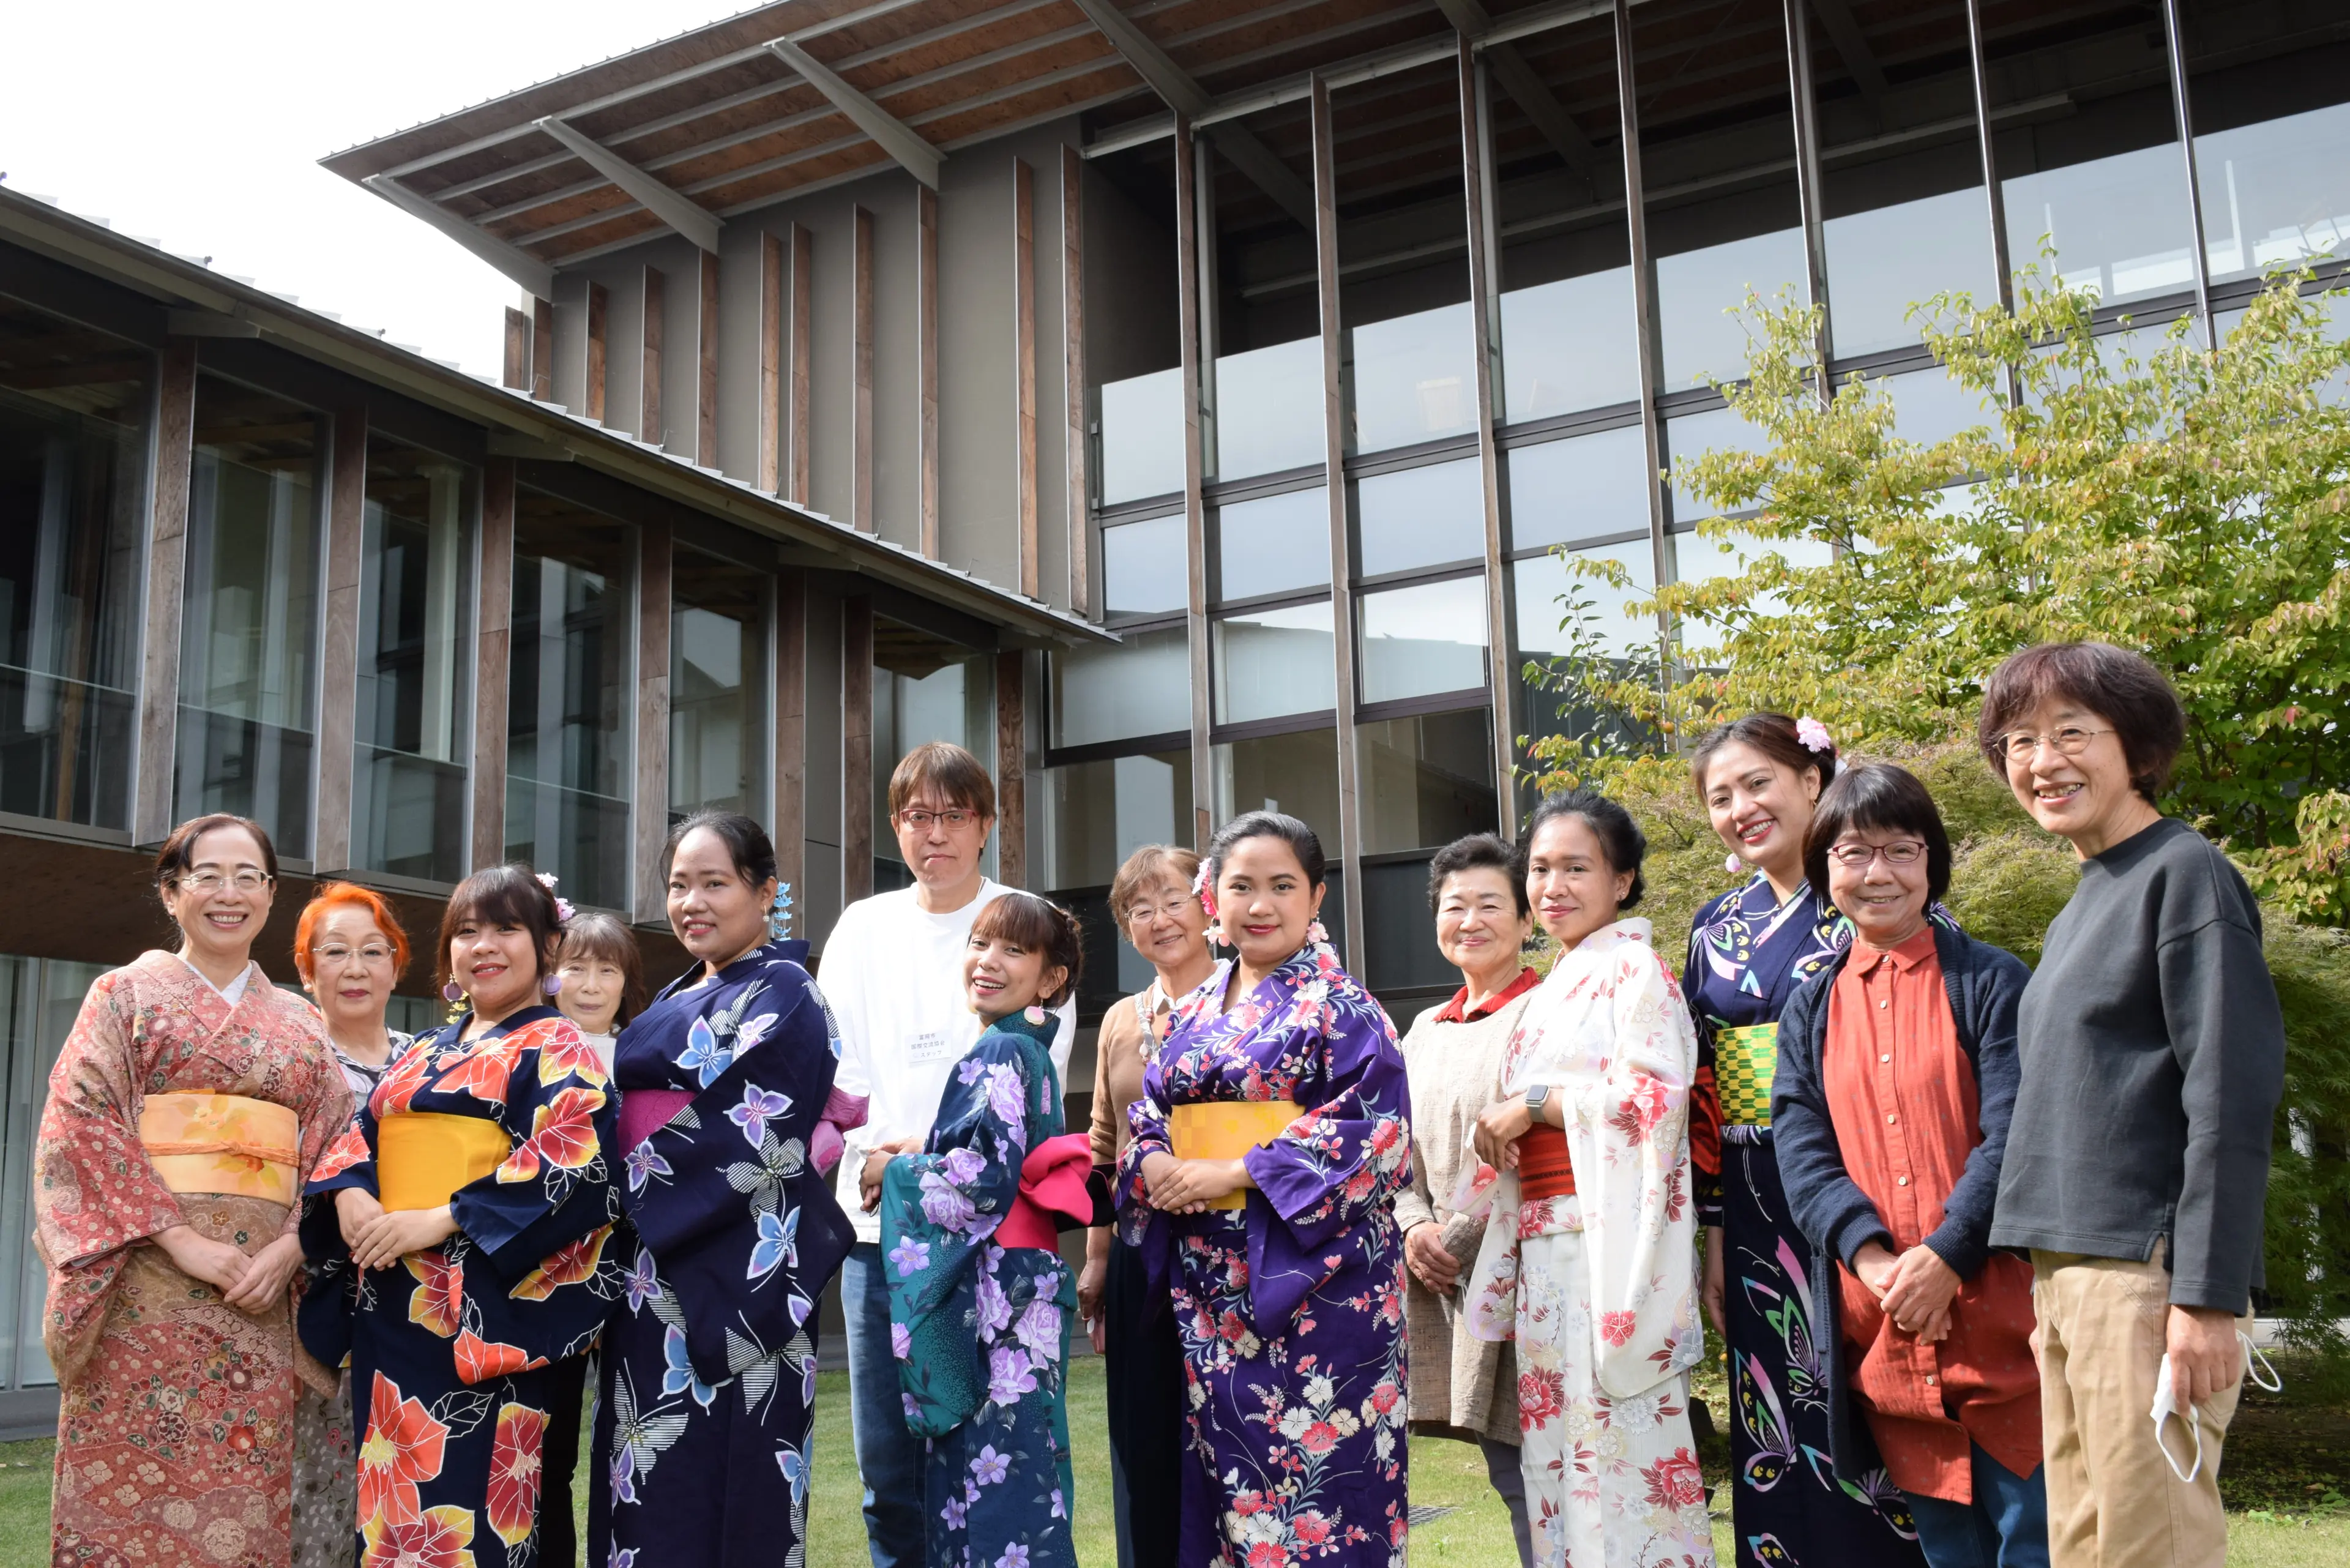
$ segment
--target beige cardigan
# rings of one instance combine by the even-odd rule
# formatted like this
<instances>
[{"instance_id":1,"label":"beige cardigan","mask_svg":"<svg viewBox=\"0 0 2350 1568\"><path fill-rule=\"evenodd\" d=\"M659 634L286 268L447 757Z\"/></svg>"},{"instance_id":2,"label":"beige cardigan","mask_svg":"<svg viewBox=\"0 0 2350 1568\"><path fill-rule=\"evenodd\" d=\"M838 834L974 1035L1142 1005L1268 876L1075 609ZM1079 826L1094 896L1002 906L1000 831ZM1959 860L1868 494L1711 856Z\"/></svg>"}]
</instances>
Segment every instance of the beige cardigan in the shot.
<instances>
[{"instance_id":1,"label":"beige cardigan","mask_svg":"<svg viewBox=\"0 0 2350 1568\"><path fill-rule=\"evenodd\" d=\"M1442 1201L1452 1195L1463 1171L1476 1164L1471 1135L1478 1115L1500 1097L1503 1058L1532 993L1531 987L1490 1013L1464 1023L1438 1022L1440 1006L1422 1012L1400 1044L1409 1077L1414 1171L1412 1187L1397 1199L1395 1215L1404 1231L1423 1221L1440 1224L1446 1245L1461 1264L1463 1282L1477 1257L1483 1222L1453 1215ZM1448 1320L1437 1296L1408 1272L1406 1306L1409 1352L1409 1422L1413 1431L1516 1444L1521 1441L1514 1358L1511 1345L1479 1340Z\"/></svg>"}]
</instances>

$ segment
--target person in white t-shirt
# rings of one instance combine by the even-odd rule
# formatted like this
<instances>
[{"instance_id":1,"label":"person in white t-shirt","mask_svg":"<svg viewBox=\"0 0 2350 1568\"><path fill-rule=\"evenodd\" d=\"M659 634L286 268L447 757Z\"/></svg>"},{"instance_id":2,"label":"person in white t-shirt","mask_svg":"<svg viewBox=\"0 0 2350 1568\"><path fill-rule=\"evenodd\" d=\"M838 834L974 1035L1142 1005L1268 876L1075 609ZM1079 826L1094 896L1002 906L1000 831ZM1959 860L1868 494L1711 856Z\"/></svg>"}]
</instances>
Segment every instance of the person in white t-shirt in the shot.
<instances>
[{"instance_id":1,"label":"person in white t-shirt","mask_svg":"<svg viewBox=\"0 0 2350 1568\"><path fill-rule=\"evenodd\" d=\"M935 741L916 748L896 765L887 793L890 824L915 886L859 900L844 910L826 946L818 975L842 1040L835 1095L866 1098L866 1124L847 1132L836 1179L840 1203L857 1226L858 1241L841 1273L857 1456L864 1490L864 1511L873 1568L919 1568L925 1559L924 1441L908 1429L894 1354L879 1219L864 1208L859 1179L869 1158L919 1149L928 1135L948 1075L984 1027L967 1006L962 981L963 950L977 914L1006 888L985 877L979 863L995 818L994 789L984 765L962 746ZM1065 1003L1049 1054L1064 1085L1074 1033L1074 1001Z\"/></svg>"}]
</instances>

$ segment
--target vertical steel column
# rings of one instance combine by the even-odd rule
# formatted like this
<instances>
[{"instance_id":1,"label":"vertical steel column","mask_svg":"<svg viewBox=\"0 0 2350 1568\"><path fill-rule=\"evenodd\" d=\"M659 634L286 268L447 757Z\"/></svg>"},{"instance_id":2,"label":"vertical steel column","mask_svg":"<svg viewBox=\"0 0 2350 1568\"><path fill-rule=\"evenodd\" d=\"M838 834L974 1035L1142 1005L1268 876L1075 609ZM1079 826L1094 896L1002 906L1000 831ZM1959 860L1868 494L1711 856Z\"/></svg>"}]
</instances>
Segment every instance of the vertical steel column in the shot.
<instances>
[{"instance_id":1,"label":"vertical steel column","mask_svg":"<svg viewBox=\"0 0 2350 1568\"><path fill-rule=\"evenodd\" d=\"M1458 42L1457 67L1462 112L1465 211L1472 322L1477 337L1474 385L1483 507L1483 535L1489 652L1488 673L1499 825L1504 839L1513 840L1516 822L1514 785L1514 629L1506 569L1507 543L1500 496L1500 457L1495 430L1495 389L1503 348L1498 313L1498 258L1494 221L1489 88L1485 69L1465 35Z\"/></svg>"},{"instance_id":2,"label":"vertical steel column","mask_svg":"<svg viewBox=\"0 0 2350 1568\"><path fill-rule=\"evenodd\" d=\"M1359 976L1368 950L1365 932L1357 757L1354 712L1356 699L1353 602L1345 473L1345 437L1334 133L1328 83L1316 72L1310 88L1315 244L1324 378L1326 491L1330 534L1331 619L1334 631L1337 805L1345 940L1342 960Z\"/></svg>"},{"instance_id":3,"label":"vertical steel column","mask_svg":"<svg viewBox=\"0 0 2350 1568\"><path fill-rule=\"evenodd\" d=\"M1977 120L1998 296L2002 308L2012 311L2014 305L2012 269L2003 216L2003 204L1989 100L1989 88L1980 0L1965 0L1974 107ZM2010 406L2020 406L2022 389L2012 367L2005 374Z\"/></svg>"},{"instance_id":4,"label":"vertical steel column","mask_svg":"<svg viewBox=\"0 0 2350 1568\"><path fill-rule=\"evenodd\" d=\"M772 578L772 678L770 688L773 716L772 825L780 877L794 888L795 908L805 916L809 908L806 875L806 830L807 612L806 576L798 568L784 568Z\"/></svg>"},{"instance_id":5,"label":"vertical steel column","mask_svg":"<svg viewBox=\"0 0 2350 1568\"><path fill-rule=\"evenodd\" d=\"M161 845L174 826L176 754L186 555L199 348L194 338L169 337L160 355L142 615L142 651L138 736L134 764L133 843L142 846Z\"/></svg>"},{"instance_id":6,"label":"vertical steel column","mask_svg":"<svg viewBox=\"0 0 2350 1568\"><path fill-rule=\"evenodd\" d=\"M1195 145L1189 116L1177 112L1173 140L1179 328L1184 428L1187 602L1187 625L1191 690L1191 766L1194 846L1203 852L1212 833L1213 782L1211 735L1211 721L1203 493L1202 368L1200 346L1196 206L1192 198Z\"/></svg>"},{"instance_id":7,"label":"vertical steel column","mask_svg":"<svg viewBox=\"0 0 2350 1568\"><path fill-rule=\"evenodd\" d=\"M2179 0L2162 0L2166 45L2178 130L2184 161L2191 224L2196 305L2207 350L2217 350L2216 323L2211 311L2208 250L2185 61Z\"/></svg>"},{"instance_id":8,"label":"vertical steel column","mask_svg":"<svg viewBox=\"0 0 2350 1568\"><path fill-rule=\"evenodd\" d=\"M1818 394L1824 407L1833 400L1833 383L1826 371L1832 354L1832 324L1829 312L1829 285L1825 253L1823 187L1815 111L1815 98L1806 14L1811 0L1783 0L1788 51L1800 216L1804 235L1808 305L1820 312L1814 345L1822 369Z\"/></svg>"},{"instance_id":9,"label":"vertical steel column","mask_svg":"<svg viewBox=\"0 0 2350 1568\"><path fill-rule=\"evenodd\" d=\"M1217 448L1219 390L1215 372L1221 347L1221 296L1214 193L1215 178L1212 142L1195 139L1192 196L1195 215L1194 242L1198 302L1201 411L1201 443L1203 477Z\"/></svg>"},{"instance_id":10,"label":"vertical steel column","mask_svg":"<svg viewBox=\"0 0 2350 1568\"><path fill-rule=\"evenodd\" d=\"M639 528L635 672L634 795L631 811L630 919L639 922L657 922L665 919L665 889L660 871L660 855L669 829L672 587L672 538L667 526Z\"/></svg>"},{"instance_id":11,"label":"vertical steel column","mask_svg":"<svg viewBox=\"0 0 2350 1568\"><path fill-rule=\"evenodd\" d=\"M473 711L474 725L471 758L471 867L493 866L505 859L504 812L508 751L511 664L511 634L516 505L515 463L512 458L490 457L484 466L476 584L476 674Z\"/></svg>"},{"instance_id":12,"label":"vertical steel column","mask_svg":"<svg viewBox=\"0 0 2350 1568\"><path fill-rule=\"evenodd\" d=\"M325 556L326 579L318 687L317 741L312 863L317 873L341 871L356 866L356 840L366 826L354 821L357 685L359 659L368 420L365 402L354 401L341 406L333 415Z\"/></svg>"},{"instance_id":13,"label":"vertical steel column","mask_svg":"<svg viewBox=\"0 0 2350 1568\"><path fill-rule=\"evenodd\" d=\"M1062 147L1060 193L1063 263L1061 312L1065 387L1065 510L1068 569L1068 605L1076 615L1092 619L1099 615L1091 563L1089 457L1087 425L1087 385L1085 348L1083 160L1075 146Z\"/></svg>"},{"instance_id":14,"label":"vertical steel column","mask_svg":"<svg viewBox=\"0 0 2350 1568\"><path fill-rule=\"evenodd\" d=\"M1648 465L1653 580L1661 587L1669 578L1661 431L1656 401L1658 368L1655 288L1645 227L1644 195L1633 52L1629 28L1629 0L1613 0L1628 245L1634 294L1645 460ZM1663 614L1659 612L1658 631L1660 658L1666 668L1671 663L1672 647Z\"/></svg>"}]
</instances>

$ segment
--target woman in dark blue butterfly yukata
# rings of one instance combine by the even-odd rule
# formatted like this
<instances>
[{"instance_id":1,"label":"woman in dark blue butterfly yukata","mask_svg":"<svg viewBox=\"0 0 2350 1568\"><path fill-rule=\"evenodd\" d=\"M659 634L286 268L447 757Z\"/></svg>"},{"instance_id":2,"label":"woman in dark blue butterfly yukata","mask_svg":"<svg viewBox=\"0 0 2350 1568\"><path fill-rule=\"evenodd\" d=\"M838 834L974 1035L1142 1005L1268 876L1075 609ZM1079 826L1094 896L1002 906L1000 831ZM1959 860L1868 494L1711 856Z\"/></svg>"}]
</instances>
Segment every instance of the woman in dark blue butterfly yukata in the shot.
<instances>
[{"instance_id":1,"label":"woman in dark blue butterfly yukata","mask_svg":"<svg viewBox=\"0 0 2350 1568\"><path fill-rule=\"evenodd\" d=\"M816 1364L812 1326L815 1302L846 1254L853 1235L821 1172L839 1157L838 1126L862 1122L861 1106L831 1094L839 1043L828 1012L804 964L807 944L783 937L789 911L770 839L754 820L737 814L702 813L677 826L663 850L668 916L680 942L702 963L671 984L619 1035L614 1075L622 1098L618 1145L625 1220L613 1243L625 1276L604 1335L592 1455L588 1561L601 1568L797 1568L804 1557Z\"/></svg>"},{"instance_id":2,"label":"woman in dark blue butterfly yukata","mask_svg":"<svg viewBox=\"0 0 2350 1568\"><path fill-rule=\"evenodd\" d=\"M1065 1398L1067 1332L1076 1306L1075 1279L1057 1251L1057 1230L1089 1223L1090 1137L1062 1133L1062 1090L1049 1055L1057 1007L1076 988L1083 961L1076 919L1034 894L1009 892L991 903L972 924L963 965L967 1003L990 1025L950 1075L931 1131L918 1154L877 1149L862 1173L868 1206L879 1208L893 1339L909 1427L929 1442L923 1501L928 1568L1076 1568L1071 1521L1074 1501Z\"/></svg>"}]
</instances>

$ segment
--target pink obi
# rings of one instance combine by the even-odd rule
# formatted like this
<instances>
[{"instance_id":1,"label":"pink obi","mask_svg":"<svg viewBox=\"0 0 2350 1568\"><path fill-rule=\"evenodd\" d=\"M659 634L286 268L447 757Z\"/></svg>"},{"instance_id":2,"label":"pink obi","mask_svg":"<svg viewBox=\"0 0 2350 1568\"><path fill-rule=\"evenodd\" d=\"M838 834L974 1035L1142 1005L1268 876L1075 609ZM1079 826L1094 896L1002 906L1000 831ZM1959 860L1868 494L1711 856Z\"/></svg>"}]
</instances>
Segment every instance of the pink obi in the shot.
<instances>
[{"instance_id":1,"label":"pink obi","mask_svg":"<svg viewBox=\"0 0 2350 1568\"><path fill-rule=\"evenodd\" d=\"M1055 1215L1066 1215L1081 1226L1090 1221L1095 1207L1087 1183L1092 1168L1091 1139L1087 1134L1069 1134L1040 1143L1023 1161L1019 1193L994 1232L993 1241L1005 1248L1035 1248L1056 1251L1059 1243Z\"/></svg>"},{"instance_id":2,"label":"pink obi","mask_svg":"<svg viewBox=\"0 0 2350 1568\"><path fill-rule=\"evenodd\" d=\"M618 1121L619 1147L623 1158L665 1125L696 1096L692 1091L650 1088L622 1090Z\"/></svg>"}]
</instances>

